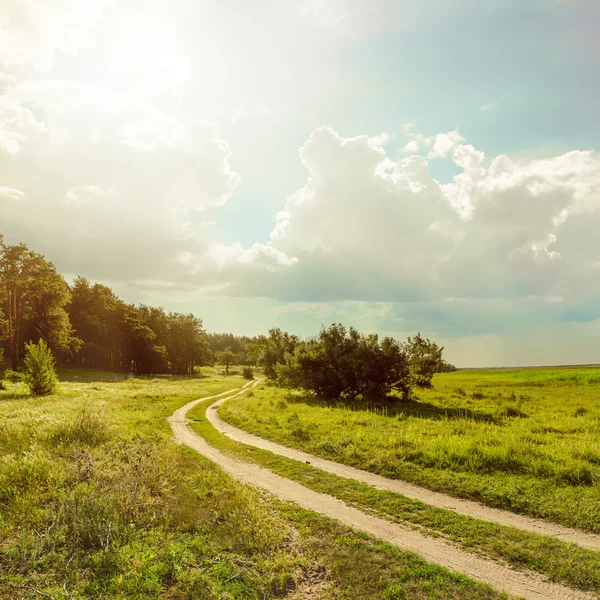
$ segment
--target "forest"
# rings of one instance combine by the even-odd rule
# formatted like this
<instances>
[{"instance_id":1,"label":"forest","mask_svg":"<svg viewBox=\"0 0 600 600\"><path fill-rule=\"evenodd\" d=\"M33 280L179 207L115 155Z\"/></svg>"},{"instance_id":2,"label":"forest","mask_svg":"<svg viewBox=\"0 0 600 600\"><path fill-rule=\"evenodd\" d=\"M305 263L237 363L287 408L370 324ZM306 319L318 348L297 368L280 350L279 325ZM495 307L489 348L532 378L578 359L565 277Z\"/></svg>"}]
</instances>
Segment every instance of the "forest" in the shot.
<instances>
[{"instance_id":1,"label":"forest","mask_svg":"<svg viewBox=\"0 0 600 600\"><path fill-rule=\"evenodd\" d=\"M253 337L222 333L206 333L200 318L194 315L167 311L160 307L128 303L119 298L110 287L76 276L70 285L50 261L24 244L8 245L0 234L0 357L9 360L12 371L17 371L23 360L27 343L44 340L58 364L142 375L169 374L193 374L196 367L217 362L228 368L233 364L251 364L260 367L269 379L289 387L298 387L333 398L377 397L398 389L406 396L413 386L429 387L433 373L454 368L442 359L443 348L418 334L402 343L388 337L381 339L375 334L365 335L337 323L325 328L316 336L305 340L274 327L267 334Z\"/></svg>"}]
</instances>

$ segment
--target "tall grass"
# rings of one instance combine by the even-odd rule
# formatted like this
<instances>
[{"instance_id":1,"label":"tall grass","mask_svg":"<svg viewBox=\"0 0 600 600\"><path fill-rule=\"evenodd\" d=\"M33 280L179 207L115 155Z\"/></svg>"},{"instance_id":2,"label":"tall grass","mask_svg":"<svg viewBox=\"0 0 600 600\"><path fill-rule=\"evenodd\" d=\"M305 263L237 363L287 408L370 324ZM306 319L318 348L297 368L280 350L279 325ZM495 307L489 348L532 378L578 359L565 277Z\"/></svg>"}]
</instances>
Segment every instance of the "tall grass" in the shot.
<instances>
[{"instance_id":1,"label":"tall grass","mask_svg":"<svg viewBox=\"0 0 600 600\"><path fill-rule=\"evenodd\" d=\"M471 599L504 597L490 589L367 538L313 514L274 501L249 487L236 483L208 461L174 443L166 418L187 401L241 386L245 381L239 376L221 377L209 372L197 377L122 379L103 373L70 370L56 395L33 399L22 384L9 383L0 394L0 599L23 600L52 597L56 600L126 598L137 599L246 598L250 599L283 598L297 590L301 598L305 590L318 589L319 598L383 598L389 588L407 590L411 597L425 600L434 588L440 596Z\"/></svg>"},{"instance_id":2,"label":"tall grass","mask_svg":"<svg viewBox=\"0 0 600 600\"><path fill-rule=\"evenodd\" d=\"M223 406L222 415L231 423L273 440L364 469L407 480L458 496L474 498L490 505L549 519L600 533L600 403L600 368L508 371L475 371L440 374L434 379L435 389L421 391L416 399L409 402L382 402L376 406L338 406L271 388L260 389L253 398L240 398Z\"/></svg>"}]
</instances>

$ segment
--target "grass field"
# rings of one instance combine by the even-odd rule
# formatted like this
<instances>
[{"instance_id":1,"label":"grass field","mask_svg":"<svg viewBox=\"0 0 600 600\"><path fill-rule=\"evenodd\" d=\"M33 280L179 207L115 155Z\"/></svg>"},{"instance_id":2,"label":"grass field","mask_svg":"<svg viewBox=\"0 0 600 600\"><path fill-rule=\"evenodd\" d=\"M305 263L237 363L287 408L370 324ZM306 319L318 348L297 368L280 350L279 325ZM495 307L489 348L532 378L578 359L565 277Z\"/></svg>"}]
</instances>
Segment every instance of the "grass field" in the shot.
<instances>
[{"instance_id":1,"label":"grass field","mask_svg":"<svg viewBox=\"0 0 600 600\"><path fill-rule=\"evenodd\" d=\"M419 390L411 402L385 401L376 406L338 406L273 387L261 387L251 396L242 397L225 405L219 412L228 422L266 438L330 459L461 497L471 498L489 505L546 519L591 531L600 531L600 367L478 371L463 371L436 375L433 390Z\"/></svg>"},{"instance_id":2,"label":"grass field","mask_svg":"<svg viewBox=\"0 0 600 600\"><path fill-rule=\"evenodd\" d=\"M237 376L224 377L211 372L192 378L126 378L98 372L63 371L60 389L55 395L39 399L30 398L21 384L10 384L0 395L0 599L51 598L63 600L95 598L301 598L304 591L318 598L380 598L390 600L405 598L497 598L504 597L485 587L310 513L273 500L233 481L209 462L172 442L166 417L185 402L242 385L243 380Z\"/></svg>"},{"instance_id":3,"label":"grass field","mask_svg":"<svg viewBox=\"0 0 600 600\"><path fill-rule=\"evenodd\" d=\"M326 493L360 509L390 520L414 527L433 536L440 536L457 544L466 550L481 554L519 569L537 571L552 580L573 588L600 593L600 553L584 549L578 546L547 537L461 515L449 510L436 508L393 492L382 490L323 471L303 462L280 456L264 450L233 441L217 431L205 417L206 410L215 400L209 400L198 405L188 413L193 428L213 446L225 453L244 461L255 463L318 492Z\"/></svg>"}]
</instances>

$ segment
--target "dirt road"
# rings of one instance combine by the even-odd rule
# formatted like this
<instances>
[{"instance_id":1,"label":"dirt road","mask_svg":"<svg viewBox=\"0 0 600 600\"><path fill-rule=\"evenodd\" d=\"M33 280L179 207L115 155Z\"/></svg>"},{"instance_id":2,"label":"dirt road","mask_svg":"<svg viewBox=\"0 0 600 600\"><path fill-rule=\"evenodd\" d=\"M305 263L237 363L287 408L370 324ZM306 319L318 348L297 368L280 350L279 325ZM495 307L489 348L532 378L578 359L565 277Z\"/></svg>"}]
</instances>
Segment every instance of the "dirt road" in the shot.
<instances>
[{"instance_id":1,"label":"dirt road","mask_svg":"<svg viewBox=\"0 0 600 600\"><path fill-rule=\"evenodd\" d=\"M185 416L190 409L208 398L202 398L191 402L179 409L169 418L176 440L188 446L214 462L238 480L268 491L283 500L293 502L306 509L314 511L388 542L404 550L412 552L431 562L489 584L512 595L530 600L598 599L596 595L573 590L551 582L537 574L521 572L464 551L445 541L427 536L403 526L362 512L330 496L312 491L297 483L286 479L258 466L241 462L225 455L211 446L200 436L189 429ZM230 399L246 392L250 387L240 390L233 390ZM208 409L212 419L216 411ZM212 397L223 398L226 393Z\"/></svg>"},{"instance_id":2,"label":"dirt road","mask_svg":"<svg viewBox=\"0 0 600 600\"><path fill-rule=\"evenodd\" d=\"M207 418L217 430L233 440L266 450L279 455L304 462L308 462L315 467L336 475L368 484L378 489L392 491L436 507L452 510L461 514L502 525L515 527L529 532L551 536L566 542L574 543L591 550L600 550L600 535L589 533L541 520L486 506L473 501L457 498L433 491L398 480L388 478L372 473L314 456L264 439L234 427L223 421L216 410L230 397L213 404L207 413Z\"/></svg>"}]
</instances>

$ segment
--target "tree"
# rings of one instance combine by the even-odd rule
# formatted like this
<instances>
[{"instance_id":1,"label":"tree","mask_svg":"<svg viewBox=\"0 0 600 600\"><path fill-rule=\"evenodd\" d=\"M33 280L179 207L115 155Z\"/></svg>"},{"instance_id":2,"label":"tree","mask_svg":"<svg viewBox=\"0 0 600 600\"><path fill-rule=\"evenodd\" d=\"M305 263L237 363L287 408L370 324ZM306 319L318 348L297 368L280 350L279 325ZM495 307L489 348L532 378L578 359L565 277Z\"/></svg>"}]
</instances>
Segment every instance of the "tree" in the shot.
<instances>
[{"instance_id":1,"label":"tree","mask_svg":"<svg viewBox=\"0 0 600 600\"><path fill-rule=\"evenodd\" d=\"M76 277L70 289L71 293L71 299L66 309L75 334L81 341L81 346L76 354L69 358L78 366L119 370L118 342L120 334L118 327L119 317L122 306L117 297L109 287L98 284L92 284L86 279L82 277Z\"/></svg>"},{"instance_id":2,"label":"tree","mask_svg":"<svg viewBox=\"0 0 600 600\"><path fill-rule=\"evenodd\" d=\"M237 364L237 355L233 353L233 351L229 348L228 348L216 354L216 361L220 364L225 365L226 369L226 373L229 373L229 366Z\"/></svg>"},{"instance_id":3,"label":"tree","mask_svg":"<svg viewBox=\"0 0 600 600\"><path fill-rule=\"evenodd\" d=\"M31 342L25 345L26 353L24 361L24 380L33 395L38 396L49 395L55 391L58 380L55 369L55 361L51 351L43 339L40 339L38 344Z\"/></svg>"},{"instance_id":4,"label":"tree","mask_svg":"<svg viewBox=\"0 0 600 600\"><path fill-rule=\"evenodd\" d=\"M416 336L408 338L405 346L408 358L410 372L413 385L424 388L432 387L432 379L434 374L442 371L444 362L442 358L443 347L439 347L436 343L428 339L422 337L418 332Z\"/></svg>"},{"instance_id":5,"label":"tree","mask_svg":"<svg viewBox=\"0 0 600 600\"><path fill-rule=\"evenodd\" d=\"M293 353L299 342L298 337L282 331L280 328L273 328L268 331L268 336L260 336L253 342L248 343L246 346L248 360L254 364L262 367L267 377L273 379L277 379L277 365L283 365L286 359L286 355Z\"/></svg>"},{"instance_id":6,"label":"tree","mask_svg":"<svg viewBox=\"0 0 600 600\"><path fill-rule=\"evenodd\" d=\"M167 352L172 373L193 374L196 365L206 364L209 359L210 351L207 344L201 320L192 314L168 313L168 329Z\"/></svg>"},{"instance_id":7,"label":"tree","mask_svg":"<svg viewBox=\"0 0 600 600\"><path fill-rule=\"evenodd\" d=\"M377 335L364 335L352 328L347 330L342 324L334 324L327 328L323 328L317 338L298 344L292 354L288 353L284 364L277 367L280 384L301 388L331 400L345 399L352 400L359 398L370 400L383 398L395 389L406 395L410 389L408 362L403 346L391 338L385 338L380 341Z\"/></svg>"},{"instance_id":8,"label":"tree","mask_svg":"<svg viewBox=\"0 0 600 600\"><path fill-rule=\"evenodd\" d=\"M70 298L69 288L64 280L56 271L54 265L41 255L31 251L23 243L13 246L5 244L0 234L0 305L7 319L7 334L12 370L17 369L23 350L23 343L41 337L55 350L66 352L77 347L78 341L73 335L72 328L65 308Z\"/></svg>"}]
</instances>

